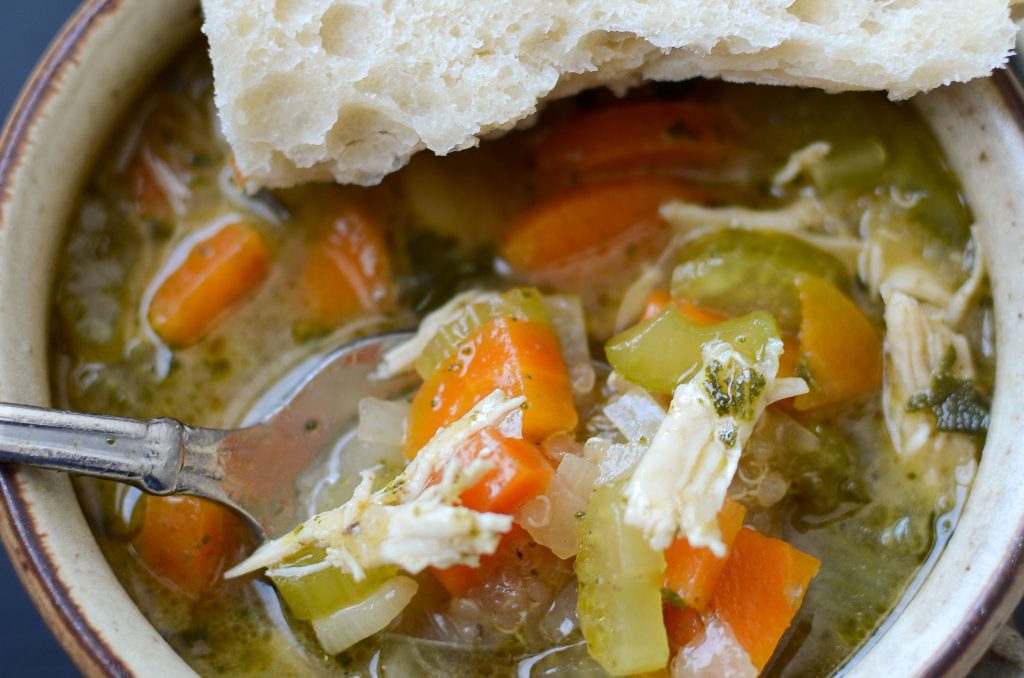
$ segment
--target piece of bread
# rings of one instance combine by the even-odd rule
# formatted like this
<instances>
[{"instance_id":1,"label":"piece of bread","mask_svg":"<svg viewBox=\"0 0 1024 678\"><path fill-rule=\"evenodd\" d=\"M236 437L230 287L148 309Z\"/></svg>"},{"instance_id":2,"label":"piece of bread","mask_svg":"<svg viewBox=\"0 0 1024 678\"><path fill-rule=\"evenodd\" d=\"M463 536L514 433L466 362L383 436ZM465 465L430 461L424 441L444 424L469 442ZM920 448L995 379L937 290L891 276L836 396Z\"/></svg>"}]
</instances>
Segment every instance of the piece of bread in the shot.
<instances>
[{"instance_id":1,"label":"piece of bread","mask_svg":"<svg viewBox=\"0 0 1024 678\"><path fill-rule=\"evenodd\" d=\"M1017 0L463 0L203 0L222 125L248 187L282 187L306 181L332 180L370 185L403 166L414 152L426 148L440 155L476 145L481 134L508 129L537 110L542 101L601 85L623 90L644 80L680 80L701 76L762 83L816 86L831 90L884 89L899 99L940 85L986 75L1007 61L1017 31L1010 12Z\"/></svg>"}]
</instances>

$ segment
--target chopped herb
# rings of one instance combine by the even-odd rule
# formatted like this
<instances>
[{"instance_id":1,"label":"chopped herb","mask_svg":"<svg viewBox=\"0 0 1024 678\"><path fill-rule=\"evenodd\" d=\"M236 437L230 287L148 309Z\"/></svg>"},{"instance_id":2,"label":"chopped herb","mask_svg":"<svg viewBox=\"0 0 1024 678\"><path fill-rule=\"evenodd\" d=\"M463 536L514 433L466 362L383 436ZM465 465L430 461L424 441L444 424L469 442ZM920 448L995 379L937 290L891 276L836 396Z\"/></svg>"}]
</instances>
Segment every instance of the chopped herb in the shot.
<instances>
[{"instance_id":1,"label":"chopped herb","mask_svg":"<svg viewBox=\"0 0 1024 678\"><path fill-rule=\"evenodd\" d=\"M660 588L662 599L669 604L680 609L687 609L688 606L677 592L667 587Z\"/></svg>"},{"instance_id":2,"label":"chopped herb","mask_svg":"<svg viewBox=\"0 0 1024 678\"><path fill-rule=\"evenodd\" d=\"M944 356L934 376L929 390L912 396L907 404L907 412L917 412L930 409L936 417L938 430L946 432L981 433L986 432L989 424L989 400L978 388L974 381L957 378L953 374L952 369L956 360L956 352L951 346Z\"/></svg>"},{"instance_id":3,"label":"chopped herb","mask_svg":"<svg viewBox=\"0 0 1024 678\"><path fill-rule=\"evenodd\" d=\"M729 366L715 359L705 369L704 389L710 397L718 416L732 416L749 421L754 417L756 403L766 387L766 380L760 372L750 367L740 367L730 360Z\"/></svg>"}]
</instances>

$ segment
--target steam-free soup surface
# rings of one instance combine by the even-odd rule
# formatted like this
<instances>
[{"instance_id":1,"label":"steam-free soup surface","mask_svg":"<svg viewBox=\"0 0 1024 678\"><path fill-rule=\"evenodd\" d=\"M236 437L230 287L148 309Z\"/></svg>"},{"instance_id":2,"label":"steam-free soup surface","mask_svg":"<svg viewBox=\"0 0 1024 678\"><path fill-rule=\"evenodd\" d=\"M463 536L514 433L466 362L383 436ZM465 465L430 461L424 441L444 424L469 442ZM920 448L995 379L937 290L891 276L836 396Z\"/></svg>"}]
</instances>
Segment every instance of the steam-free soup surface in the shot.
<instances>
[{"instance_id":1,"label":"steam-free soup surface","mask_svg":"<svg viewBox=\"0 0 1024 678\"><path fill-rule=\"evenodd\" d=\"M608 445L650 445L618 429L605 408L636 392L667 409L680 376L669 369L675 356L640 343L636 328L681 316L686 327L717 327L753 312L768 313L786 347L779 375L808 383L810 393L769 406L754 425L727 494L745 510L744 528L785 542L821 565L763 672L768 675L825 675L841 667L886 619L941 548L965 499L984 432L993 361L991 310L966 207L937 145L912 107L869 94L827 95L818 92L701 82L641 87L622 101L597 90L547 107L535 126L442 159L423 154L377 187L307 186L246 196L235 185L228 151L218 134L206 55L196 46L178 57L115 128L69 225L55 284L51 360L55 400L67 408L137 417L170 416L200 426L237 427L271 386L303 361L357 337L395 328L415 328L424 315L467 289L510 290L580 302L595 371L562 348L571 413L531 443L552 472L572 454L608 474ZM323 651L310 628L260 573L225 581L222 573L257 546L234 515L197 500L152 499L124 486L79 478L75 487L98 542L129 594L170 644L202 674L501 675L605 674L587 627L580 563L592 557L583 528L566 559L538 541L519 509L535 495L512 496L515 528L466 589L430 568L415 574L417 595L388 629L332 657ZM336 507L350 496L363 466L377 465L382 482L407 463L400 446L371 447L351 437L327 452L323 467L297 491L310 513ZM684 601L672 586L663 586L666 619L689 614L705 627L721 607ZM630 480L630 469L585 495L579 522L599 519L595 497ZM669 628L671 650L703 642ZM938 361L919 352L928 342L946 348ZM916 373L899 359L908 353L923 362ZM407 437L436 431L415 427L415 403Z\"/></svg>"}]
</instances>

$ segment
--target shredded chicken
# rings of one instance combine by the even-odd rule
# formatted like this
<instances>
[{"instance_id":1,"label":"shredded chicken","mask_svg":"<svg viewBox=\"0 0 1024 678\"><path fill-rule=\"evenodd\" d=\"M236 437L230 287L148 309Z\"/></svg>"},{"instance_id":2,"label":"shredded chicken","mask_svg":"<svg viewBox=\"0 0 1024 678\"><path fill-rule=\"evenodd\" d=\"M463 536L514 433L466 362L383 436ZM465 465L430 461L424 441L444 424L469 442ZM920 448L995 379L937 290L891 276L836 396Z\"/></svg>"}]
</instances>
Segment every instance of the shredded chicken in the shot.
<instances>
[{"instance_id":1,"label":"shredded chicken","mask_svg":"<svg viewBox=\"0 0 1024 678\"><path fill-rule=\"evenodd\" d=\"M911 396L928 390L943 358L951 348L955 352L954 377L972 379L974 372L969 346L965 337L953 331L945 322L941 310L901 292L890 292L885 299L885 320L887 328L885 369L886 373L883 401L886 424L896 452L903 457L912 457L926 450L950 452L955 459L969 459L975 446L966 434L939 432L931 413L908 411L907 405Z\"/></svg>"},{"instance_id":2,"label":"shredded chicken","mask_svg":"<svg viewBox=\"0 0 1024 678\"><path fill-rule=\"evenodd\" d=\"M721 558L725 553L717 518L737 466L741 452L761 414L773 398L807 392L806 384L799 390L789 380L776 389L779 357L783 350L782 341L772 339L766 347L763 356L752 364L725 342L711 342L704 346L702 376L677 386L667 415L662 421L650 446L644 454L624 490L626 501L625 522L642 530L653 549L666 549L677 536L684 535L694 547L707 546ZM730 391L739 383L737 379L741 374L760 386L745 391L742 409L720 413L722 409L709 385L712 365L724 365L731 373Z\"/></svg>"},{"instance_id":3,"label":"shredded chicken","mask_svg":"<svg viewBox=\"0 0 1024 678\"><path fill-rule=\"evenodd\" d=\"M494 425L519 410L525 401L522 397L509 399L500 391L494 391L457 421L438 431L400 475L379 491L373 493L374 471L364 471L352 498L340 507L314 516L283 537L266 543L247 559L226 573L226 577L236 577L272 565L311 547L324 548L326 566L338 567L358 580L365 578L365 570L384 565L396 565L414 574L429 566L445 568L457 564L478 566L480 555L494 553L501 535L511 530L511 516L474 511L456 504L462 491L480 480L493 466L486 451L465 467L456 456L458 449L483 429ZM438 473L441 481L432 484Z\"/></svg>"},{"instance_id":4,"label":"shredded chicken","mask_svg":"<svg viewBox=\"0 0 1024 678\"><path fill-rule=\"evenodd\" d=\"M701 227L709 227L774 231L786 233L796 233L805 231L812 227L821 225L823 218L821 206L814 199L803 197L782 208L773 210L730 206L726 207L708 207L695 203L680 201L672 201L662 206L660 211L663 218L677 229L688 230Z\"/></svg>"},{"instance_id":5,"label":"shredded chicken","mask_svg":"<svg viewBox=\"0 0 1024 678\"><path fill-rule=\"evenodd\" d=\"M838 226L842 221L829 214L826 206L810 197L804 196L779 209L758 209L742 207L708 207L698 204L675 200L661 206L661 216L680 233L685 235L684 242L714 231L728 229L777 232L794 237L831 254L843 263L851 271L856 270L862 247L861 241Z\"/></svg>"},{"instance_id":6,"label":"shredded chicken","mask_svg":"<svg viewBox=\"0 0 1024 678\"><path fill-rule=\"evenodd\" d=\"M772 182L774 187L782 187L792 182L808 169L823 160L831 151L831 147L827 142L817 141L792 153L783 168L776 173Z\"/></svg>"}]
</instances>

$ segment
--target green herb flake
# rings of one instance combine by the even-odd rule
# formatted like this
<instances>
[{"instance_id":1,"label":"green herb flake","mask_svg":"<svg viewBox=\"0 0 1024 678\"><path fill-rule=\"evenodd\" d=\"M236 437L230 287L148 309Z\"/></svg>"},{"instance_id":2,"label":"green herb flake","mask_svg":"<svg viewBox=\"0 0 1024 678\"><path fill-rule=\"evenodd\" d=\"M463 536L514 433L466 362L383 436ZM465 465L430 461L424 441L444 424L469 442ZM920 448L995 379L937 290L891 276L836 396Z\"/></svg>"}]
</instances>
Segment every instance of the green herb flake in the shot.
<instances>
[{"instance_id":1,"label":"green herb flake","mask_svg":"<svg viewBox=\"0 0 1024 678\"><path fill-rule=\"evenodd\" d=\"M714 359L705 369L704 389L711 399L718 416L734 416L747 422L754 418L756 404L766 387L765 377L758 371L749 367L741 367L731 360L728 365Z\"/></svg>"},{"instance_id":2,"label":"green herb flake","mask_svg":"<svg viewBox=\"0 0 1024 678\"><path fill-rule=\"evenodd\" d=\"M667 587L660 588L661 595L664 601L673 606L684 610L688 608L685 602L677 592Z\"/></svg>"},{"instance_id":3,"label":"green herb flake","mask_svg":"<svg viewBox=\"0 0 1024 678\"><path fill-rule=\"evenodd\" d=\"M906 406L908 412L918 412L929 409L935 414L938 430L946 432L958 432L975 434L987 432L989 424L989 399L978 388L974 381L955 377L952 370L956 360L956 352L951 346L944 356L934 376L929 390L912 396Z\"/></svg>"},{"instance_id":4,"label":"green herb flake","mask_svg":"<svg viewBox=\"0 0 1024 678\"><path fill-rule=\"evenodd\" d=\"M735 446L737 438L737 432L735 427L730 425L730 426L725 427L718 431L718 437L722 444L729 448L731 448Z\"/></svg>"}]
</instances>

